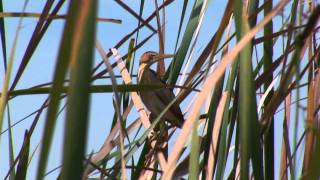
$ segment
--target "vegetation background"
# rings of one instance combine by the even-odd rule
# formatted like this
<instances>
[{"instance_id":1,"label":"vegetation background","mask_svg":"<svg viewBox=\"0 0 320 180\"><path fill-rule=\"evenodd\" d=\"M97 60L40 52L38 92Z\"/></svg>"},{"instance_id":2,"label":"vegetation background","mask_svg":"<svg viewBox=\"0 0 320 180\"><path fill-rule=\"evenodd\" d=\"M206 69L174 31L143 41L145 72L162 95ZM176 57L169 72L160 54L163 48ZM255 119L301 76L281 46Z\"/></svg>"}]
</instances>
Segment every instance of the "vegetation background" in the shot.
<instances>
[{"instance_id":1,"label":"vegetation background","mask_svg":"<svg viewBox=\"0 0 320 180\"><path fill-rule=\"evenodd\" d=\"M113 0L101 1L93 0L3 1L0 5L0 32L2 48L1 73L0 130L0 178L19 179L73 179L87 178L114 179L169 179L173 178L198 179L250 179L316 179L320 177L320 139L319 123L320 93L318 23L320 8L316 1L300 0L263 0L237 0L221 1L199 0L153 0L129 1ZM137 92L153 90L163 88L174 88L176 97L173 102L178 101L186 119L182 129L168 129L168 149L164 154L152 143L147 143L155 133L153 129L161 119L161 114L151 123ZM164 87L136 84L136 76L141 54L149 50L176 55L171 61L160 61L153 67L168 85Z\"/></svg>"}]
</instances>

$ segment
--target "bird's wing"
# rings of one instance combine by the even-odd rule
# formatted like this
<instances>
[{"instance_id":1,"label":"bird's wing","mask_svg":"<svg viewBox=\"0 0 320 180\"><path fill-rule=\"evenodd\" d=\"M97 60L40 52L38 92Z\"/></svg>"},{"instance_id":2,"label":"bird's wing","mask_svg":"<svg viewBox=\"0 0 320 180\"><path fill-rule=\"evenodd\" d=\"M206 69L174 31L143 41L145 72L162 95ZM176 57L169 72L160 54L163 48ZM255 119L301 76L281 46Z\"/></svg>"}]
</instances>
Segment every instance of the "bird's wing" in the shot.
<instances>
[{"instance_id":1,"label":"bird's wing","mask_svg":"<svg viewBox=\"0 0 320 180\"><path fill-rule=\"evenodd\" d=\"M164 103L162 104L168 105L175 97L175 96L172 90L167 88L163 89L157 90L155 90L155 95ZM176 101L170 108L170 110L176 117L180 122L179 123L179 124L184 122L184 118L178 103ZM153 83L157 82L158 84L165 85L165 83L161 80L159 78L155 78L157 77L155 72L152 70L149 71L155 76L148 76L152 78L151 80Z\"/></svg>"}]
</instances>

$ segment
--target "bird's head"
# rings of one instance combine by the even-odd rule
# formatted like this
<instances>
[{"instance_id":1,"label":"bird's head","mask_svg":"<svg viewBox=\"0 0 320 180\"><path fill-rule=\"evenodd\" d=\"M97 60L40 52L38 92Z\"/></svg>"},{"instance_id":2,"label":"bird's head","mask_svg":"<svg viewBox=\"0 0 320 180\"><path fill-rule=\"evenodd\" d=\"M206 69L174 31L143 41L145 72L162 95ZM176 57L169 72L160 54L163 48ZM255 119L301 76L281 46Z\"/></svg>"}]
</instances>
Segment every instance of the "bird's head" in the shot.
<instances>
[{"instance_id":1,"label":"bird's head","mask_svg":"<svg viewBox=\"0 0 320 180\"><path fill-rule=\"evenodd\" d=\"M158 61L161 59L174 57L174 55L164 54L160 54L156 52L152 51L148 51L146 52L142 55L140 60L140 64L144 64L149 65L149 66Z\"/></svg>"}]
</instances>

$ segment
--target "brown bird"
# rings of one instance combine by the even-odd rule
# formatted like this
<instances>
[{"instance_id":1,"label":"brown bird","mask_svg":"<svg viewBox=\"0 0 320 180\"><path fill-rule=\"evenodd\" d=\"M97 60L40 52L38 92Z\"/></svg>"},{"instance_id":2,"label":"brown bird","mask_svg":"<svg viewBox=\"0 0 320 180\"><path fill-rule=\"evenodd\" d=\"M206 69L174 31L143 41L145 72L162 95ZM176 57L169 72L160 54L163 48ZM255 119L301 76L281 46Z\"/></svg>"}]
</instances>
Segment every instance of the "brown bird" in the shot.
<instances>
[{"instance_id":1,"label":"brown bird","mask_svg":"<svg viewBox=\"0 0 320 180\"><path fill-rule=\"evenodd\" d=\"M139 69L138 74L138 83L148 85L166 85L166 83L161 80L157 75L156 72L149 68L151 65L161 59L173 57L173 55L160 54L152 51L147 51L141 56ZM160 89L152 91L141 91L140 94L142 100L146 107L151 113L152 117L157 117L164 109L175 97L174 93L173 93L172 89L164 88L165 89ZM184 122L184 118L178 103L174 103L170 108L164 115L162 118L169 123L174 126L181 128Z\"/></svg>"}]
</instances>

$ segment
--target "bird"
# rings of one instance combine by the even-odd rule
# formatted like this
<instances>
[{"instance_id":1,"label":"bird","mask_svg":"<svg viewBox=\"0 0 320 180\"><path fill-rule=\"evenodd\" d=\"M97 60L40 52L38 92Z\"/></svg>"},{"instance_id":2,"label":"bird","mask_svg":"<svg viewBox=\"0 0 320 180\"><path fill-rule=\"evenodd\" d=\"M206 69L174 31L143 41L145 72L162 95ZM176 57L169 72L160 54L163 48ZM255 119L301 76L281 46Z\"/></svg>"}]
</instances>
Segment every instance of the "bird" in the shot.
<instances>
[{"instance_id":1,"label":"bird","mask_svg":"<svg viewBox=\"0 0 320 180\"><path fill-rule=\"evenodd\" d=\"M156 52L152 51L147 51L141 56L140 61L138 73L138 84L149 85L161 85L165 86L166 84L157 74L155 71L150 68L151 65L161 59L173 57L175 55L160 54ZM147 109L151 112L151 117L157 117L171 102L175 97L175 95L172 88L164 88L151 91L142 91L139 93L142 101ZM175 102L165 114L163 115L162 119L169 123L175 127L182 128L183 123L184 121L184 117L180 108L179 103Z\"/></svg>"}]
</instances>

